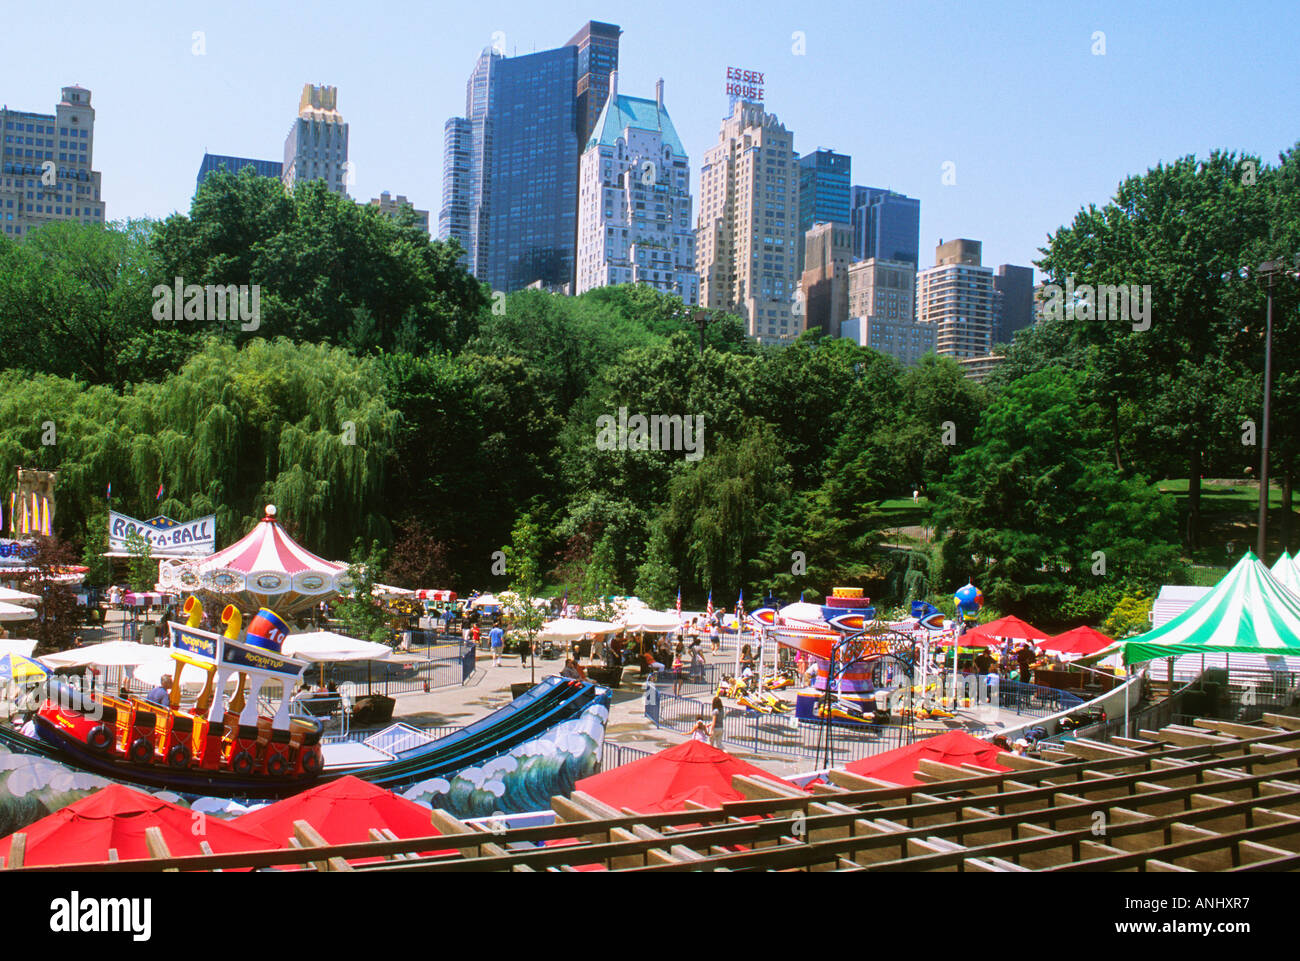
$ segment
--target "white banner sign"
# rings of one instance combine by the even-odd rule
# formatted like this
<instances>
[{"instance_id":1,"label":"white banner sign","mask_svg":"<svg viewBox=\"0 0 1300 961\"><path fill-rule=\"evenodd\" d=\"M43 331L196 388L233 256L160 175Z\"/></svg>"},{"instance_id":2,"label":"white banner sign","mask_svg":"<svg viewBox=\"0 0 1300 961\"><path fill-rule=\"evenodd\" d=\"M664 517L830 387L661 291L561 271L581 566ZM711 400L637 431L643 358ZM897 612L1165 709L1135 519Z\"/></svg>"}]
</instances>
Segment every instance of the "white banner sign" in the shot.
<instances>
[{"instance_id":1,"label":"white banner sign","mask_svg":"<svg viewBox=\"0 0 1300 961\"><path fill-rule=\"evenodd\" d=\"M136 532L150 544L153 554L203 557L216 552L215 514L187 522L178 522L166 517L160 516L147 521L140 521L125 515L110 511L109 518L109 550L115 552L130 552L127 539L132 532Z\"/></svg>"}]
</instances>

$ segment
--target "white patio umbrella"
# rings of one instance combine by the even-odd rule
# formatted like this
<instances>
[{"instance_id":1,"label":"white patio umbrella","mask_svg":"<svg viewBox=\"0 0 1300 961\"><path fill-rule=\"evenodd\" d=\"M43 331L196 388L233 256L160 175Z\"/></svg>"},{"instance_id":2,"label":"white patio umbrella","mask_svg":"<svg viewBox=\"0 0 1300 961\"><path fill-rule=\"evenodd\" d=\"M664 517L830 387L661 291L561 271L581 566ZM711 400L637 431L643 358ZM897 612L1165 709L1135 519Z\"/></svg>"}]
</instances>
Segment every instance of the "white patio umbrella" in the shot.
<instances>
[{"instance_id":1,"label":"white patio umbrella","mask_svg":"<svg viewBox=\"0 0 1300 961\"><path fill-rule=\"evenodd\" d=\"M537 636L539 640L561 642L581 639L587 634L603 634L614 633L623 629L617 625L608 622L570 618L561 618L545 624Z\"/></svg>"},{"instance_id":2,"label":"white patio umbrella","mask_svg":"<svg viewBox=\"0 0 1300 961\"><path fill-rule=\"evenodd\" d=\"M0 601L0 621L16 621L29 620L36 617L37 613L30 608Z\"/></svg>"},{"instance_id":3,"label":"white patio umbrella","mask_svg":"<svg viewBox=\"0 0 1300 961\"><path fill-rule=\"evenodd\" d=\"M314 662L385 660L391 656L393 650L386 645L362 640L328 631L317 631L290 635L283 643L280 653L293 658Z\"/></svg>"},{"instance_id":4,"label":"white patio umbrella","mask_svg":"<svg viewBox=\"0 0 1300 961\"><path fill-rule=\"evenodd\" d=\"M196 667L177 662L166 653L167 649L157 648L158 657L135 667L133 674L134 679L151 687L159 685L164 674L175 677L178 669L181 673L182 688L192 693L201 690L206 680L205 672ZM239 674L233 673L226 679L226 689L234 691L239 683Z\"/></svg>"},{"instance_id":5,"label":"white patio umbrella","mask_svg":"<svg viewBox=\"0 0 1300 961\"><path fill-rule=\"evenodd\" d=\"M30 639L0 639L0 657L9 654L17 654L26 657L31 657L35 647L38 641Z\"/></svg>"},{"instance_id":6,"label":"white patio umbrella","mask_svg":"<svg viewBox=\"0 0 1300 961\"><path fill-rule=\"evenodd\" d=\"M674 613L655 611L647 608L643 609L629 610L621 620L621 626L628 630L649 633L668 633L676 629L682 620Z\"/></svg>"},{"instance_id":7,"label":"white patio umbrella","mask_svg":"<svg viewBox=\"0 0 1300 961\"><path fill-rule=\"evenodd\" d=\"M88 666L137 666L151 662L166 654L167 648L127 641L112 641L45 655L36 660L50 667Z\"/></svg>"},{"instance_id":8,"label":"white patio umbrella","mask_svg":"<svg viewBox=\"0 0 1300 961\"><path fill-rule=\"evenodd\" d=\"M22 605L26 605L38 603L42 600L40 596L9 588L0 587L0 602Z\"/></svg>"}]
</instances>

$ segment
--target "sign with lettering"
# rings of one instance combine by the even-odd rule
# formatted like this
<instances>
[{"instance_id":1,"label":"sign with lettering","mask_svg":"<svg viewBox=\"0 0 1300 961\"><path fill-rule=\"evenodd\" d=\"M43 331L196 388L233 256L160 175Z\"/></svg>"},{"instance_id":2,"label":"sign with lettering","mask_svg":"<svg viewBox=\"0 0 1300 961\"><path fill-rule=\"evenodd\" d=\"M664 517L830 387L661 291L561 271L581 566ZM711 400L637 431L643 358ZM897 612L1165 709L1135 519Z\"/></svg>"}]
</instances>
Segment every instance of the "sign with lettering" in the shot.
<instances>
[{"instance_id":1,"label":"sign with lettering","mask_svg":"<svg viewBox=\"0 0 1300 961\"><path fill-rule=\"evenodd\" d=\"M204 557L216 552L215 515L209 515L187 522L179 522L163 516L156 517L148 521L140 521L117 512L109 511L109 550L117 552L130 552L126 538L133 532L137 533L149 543L154 554L161 555Z\"/></svg>"},{"instance_id":2,"label":"sign with lettering","mask_svg":"<svg viewBox=\"0 0 1300 961\"><path fill-rule=\"evenodd\" d=\"M728 96L750 101L760 101L764 99L764 74L761 72L733 67L728 67L726 74L726 84L725 91Z\"/></svg>"},{"instance_id":3,"label":"sign with lettering","mask_svg":"<svg viewBox=\"0 0 1300 961\"><path fill-rule=\"evenodd\" d=\"M34 540L20 540L5 538L0 538L0 566L21 567L27 566L31 557L35 556L38 550Z\"/></svg>"},{"instance_id":4,"label":"sign with lettering","mask_svg":"<svg viewBox=\"0 0 1300 961\"><path fill-rule=\"evenodd\" d=\"M170 622L171 630L171 646L178 650L210 660L215 661L217 656L217 640L215 636L205 633L199 633L175 622Z\"/></svg>"},{"instance_id":5,"label":"sign with lettering","mask_svg":"<svg viewBox=\"0 0 1300 961\"><path fill-rule=\"evenodd\" d=\"M222 662L243 669L250 669L268 673L298 677L302 672L305 662L279 656L259 648L253 648L226 641L222 655Z\"/></svg>"}]
</instances>

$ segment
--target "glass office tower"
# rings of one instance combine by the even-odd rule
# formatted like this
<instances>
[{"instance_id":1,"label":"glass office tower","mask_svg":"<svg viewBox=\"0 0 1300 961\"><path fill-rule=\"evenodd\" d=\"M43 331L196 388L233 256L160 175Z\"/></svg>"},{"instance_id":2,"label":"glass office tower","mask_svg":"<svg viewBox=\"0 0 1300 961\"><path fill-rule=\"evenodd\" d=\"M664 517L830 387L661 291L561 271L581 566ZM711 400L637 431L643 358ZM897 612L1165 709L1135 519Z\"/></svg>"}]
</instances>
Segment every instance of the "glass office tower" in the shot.
<instances>
[{"instance_id":1,"label":"glass office tower","mask_svg":"<svg viewBox=\"0 0 1300 961\"><path fill-rule=\"evenodd\" d=\"M821 148L799 159L799 213L797 266L800 271L807 269L805 249L806 243L805 233L818 223L850 224L850 204L851 158L828 149Z\"/></svg>"},{"instance_id":2,"label":"glass office tower","mask_svg":"<svg viewBox=\"0 0 1300 961\"><path fill-rule=\"evenodd\" d=\"M872 258L910 263L915 269L918 265L919 251L919 200L885 189L856 186L852 188L851 222L854 236L854 257L859 260Z\"/></svg>"}]
</instances>

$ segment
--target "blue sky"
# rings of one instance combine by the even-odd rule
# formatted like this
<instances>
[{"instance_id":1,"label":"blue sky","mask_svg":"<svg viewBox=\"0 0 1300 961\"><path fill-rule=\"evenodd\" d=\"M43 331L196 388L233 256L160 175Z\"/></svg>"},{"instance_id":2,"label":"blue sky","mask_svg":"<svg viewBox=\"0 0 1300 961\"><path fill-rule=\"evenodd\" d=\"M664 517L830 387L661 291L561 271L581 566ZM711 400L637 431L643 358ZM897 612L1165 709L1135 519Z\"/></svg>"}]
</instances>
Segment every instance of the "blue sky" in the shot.
<instances>
[{"instance_id":1,"label":"blue sky","mask_svg":"<svg viewBox=\"0 0 1300 961\"><path fill-rule=\"evenodd\" d=\"M621 25L620 91L652 97L656 78L665 78L667 105L692 160L692 183L728 105L723 90L727 65L764 71L768 106L795 134L795 149L833 148L852 155L854 183L889 187L920 198L923 265L940 237L982 239L986 264L1029 263L1048 234L1088 203L1104 204L1122 178L1162 161L1221 148L1258 153L1268 161L1300 139L1295 51L1300 5L1286 0L1238 5L1192 2L892 2L656 2L444 3L411 0L293 3L62 0L57 4L11 4L5 15L6 45L0 100L11 107L52 113L61 85L76 82L91 89L97 114L95 154L109 218L160 216L188 208L203 151L278 160L304 82L336 84L356 169L355 199L400 192L435 216L441 203L442 123L463 111L465 79L479 51L503 31L508 54L558 47L589 18ZM956 185L942 184L943 164L955 163ZM1095 31L1105 33L1105 55L1093 55ZM194 31L203 31L206 54L194 56ZM804 35L804 55L793 53L795 31Z\"/></svg>"}]
</instances>

